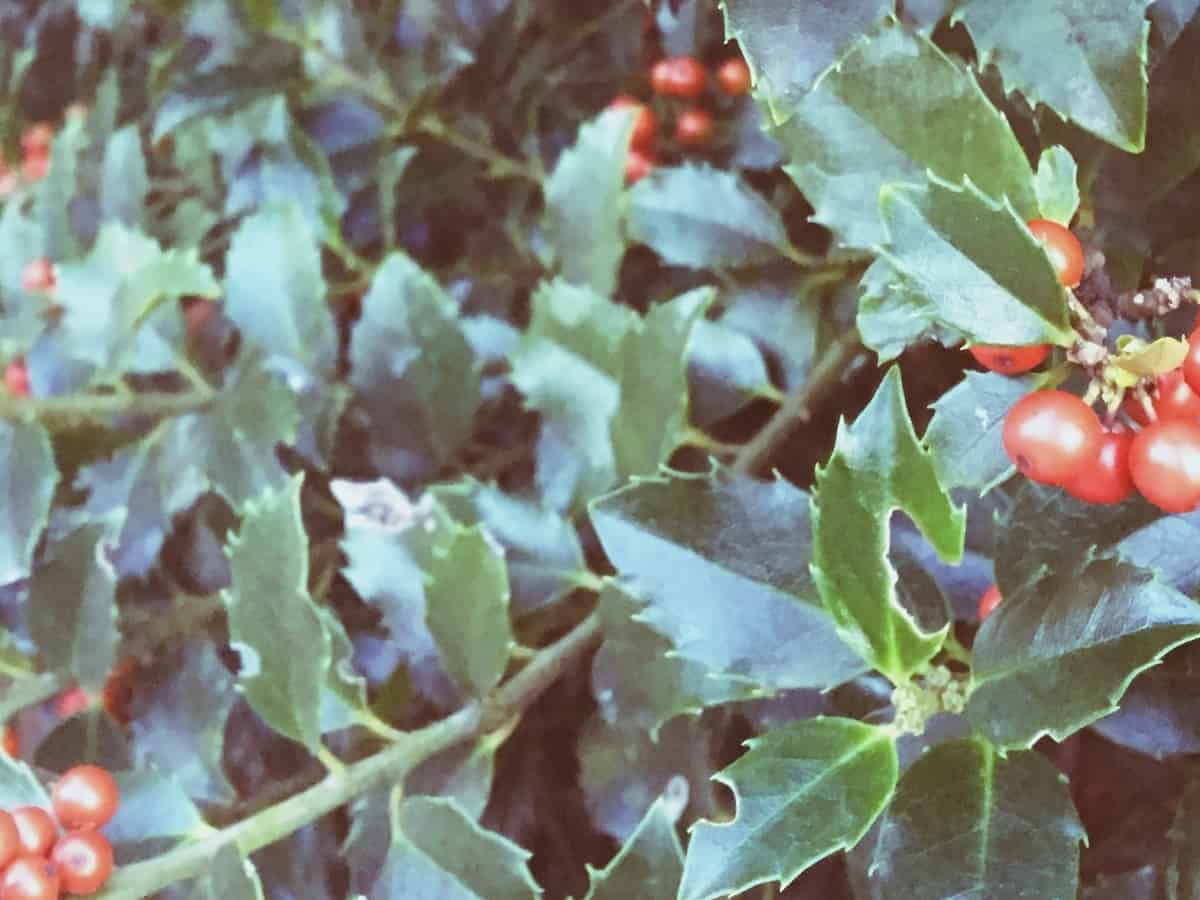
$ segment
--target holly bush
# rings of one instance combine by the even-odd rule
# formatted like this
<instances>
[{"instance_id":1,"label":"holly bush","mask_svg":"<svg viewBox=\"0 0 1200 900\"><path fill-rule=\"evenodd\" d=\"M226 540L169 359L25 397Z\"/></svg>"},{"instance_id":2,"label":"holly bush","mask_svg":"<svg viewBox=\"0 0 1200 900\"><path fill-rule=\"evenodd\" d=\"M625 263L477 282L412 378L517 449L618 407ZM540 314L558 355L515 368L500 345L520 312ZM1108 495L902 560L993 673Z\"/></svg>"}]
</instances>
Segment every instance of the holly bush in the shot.
<instances>
[{"instance_id":1,"label":"holly bush","mask_svg":"<svg viewBox=\"0 0 1200 900\"><path fill-rule=\"evenodd\" d=\"M721 0L9 0L0 14L0 707L3 897L58 896L56 883L105 897L713 900L717 898L1180 898L1200 895L1199 665L1200 345L1192 280L1200 247L1200 4L1192 0Z\"/></svg>"}]
</instances>

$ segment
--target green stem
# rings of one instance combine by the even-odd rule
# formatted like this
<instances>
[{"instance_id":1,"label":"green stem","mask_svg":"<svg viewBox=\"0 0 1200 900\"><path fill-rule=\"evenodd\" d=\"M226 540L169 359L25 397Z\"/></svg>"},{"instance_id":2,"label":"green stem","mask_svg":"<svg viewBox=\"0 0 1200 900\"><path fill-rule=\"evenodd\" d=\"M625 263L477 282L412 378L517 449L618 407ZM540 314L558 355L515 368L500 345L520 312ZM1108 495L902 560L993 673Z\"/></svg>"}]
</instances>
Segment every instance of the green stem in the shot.
<instances>
[{"instance_id":1,"label":"green stem","mask_svg":"<svg viewBox=\"0 0 1200 900\"><path fill-rule=\"evenodd\" d=\"M201 410L213 401L216 393L211 390L197 389L183 392L144 392L128 394L78 394L38 398L20 397L0 391L0 419L37 419L51 429L75 427L83 423L102 422L121 415L137 415L153 417L183 415Z\"/></svg>"},{"instance_id":2,"label":"green stem","mask_svg":"<svg viewBox=\"0 0 1200 900\"><path fill-rule=\"evenodd\" d=\"M490 146L449 127L441 120L432 115L421 119L417 127L420 132L453 147L468 156L488 164L489 168L488 174L494 177L512 177L526 180L540 185L543 179L541 173L531 164L513 159L495 150Z\"/></svg>"}]
</instances>

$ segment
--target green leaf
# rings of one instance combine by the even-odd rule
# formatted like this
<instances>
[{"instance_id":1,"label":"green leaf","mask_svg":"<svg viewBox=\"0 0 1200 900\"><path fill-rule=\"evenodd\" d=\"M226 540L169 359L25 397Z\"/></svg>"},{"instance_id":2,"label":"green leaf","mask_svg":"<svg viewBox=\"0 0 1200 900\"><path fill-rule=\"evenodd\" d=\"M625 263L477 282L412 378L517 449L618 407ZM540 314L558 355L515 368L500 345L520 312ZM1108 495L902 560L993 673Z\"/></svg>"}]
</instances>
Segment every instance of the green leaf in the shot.
<instances>
[{"instance_id":1,"label":"green leaf","mask_svg":"<svg viewBox=\"0 0 1200 900\"><path fill-rule=\"evenodd\" d=\"M809 569L811 551L808 495L783 481L762 482L717 470L712 475L646 479L591 503L590 518L602 545L621 579L633 585L646 607L636 618L673 642L675 656L704 666L716 676L769 690L797 687L829 688L846 681L861 672L864 664L841 640L828 613L821 606Z\"/></svg>"},{"instance_id":2,"label":"green leaf","mask_svg":"<svg viewBox=\"0 0 1200 900\"><path fill-rule=\"evenodd\" d=\"M724 310L717 322L748 335L774 355L781 371L782 388L792 390L807 377L815 354L821 309L816 296L811 290L815 282L806 282L803 276L787 275L772 271L746 281L736 283L722 293L720 300Z\"/></svg>"},{"instance_id":3,"label":"green leaf","mask_svg":"<svg viewBox=\"0 0 1200 900\"><path fill-rule=\"evenodd\" d=\"M626 248L621 228L625 164L634 114L632 110L616 110L605 112L581 126L575 145L562 153L544 189L546 207L542 226L556 257L559 272L568 281L591 288L603 295L610 295L616 287L618 269Z\"/></svg>"},{"instance_id":4,"label":"green leaf","mask_svg":"<svg viewBox=\"0 0 1200 900\"><path fill-rule=\"evenodd\" d=\"M705 428L742 410L762 392L770 389L771 381L763 353L749 336L727 325L702 319L697 321L688 346L688 367L691 420L701 428Z\"/></svg>"},{"instance_id":5,"label":"green leaf","mask_svg":"<svg viewBox=\"0 0 1200 900\"><path fill-rule=\"evenodd\" d=\"M790 116L820 75L837 61L848 44L893 12L894 4L889 0L855 0L833 4L794 3L789 0L723 0L727 38L737 38L745 58L755 76L756 95L765 103L776 121L783 121Z\"/></svg>"},{"instance_id":6,"label":"green leaf","mask_svg":"<svg viewBox=\"0 0 1200 900\"><path fill-rule=\"evenodd\" d=\"M447 900L535 900L542 894L526 864L530 854L499 834L483 829L453 802L437 798L413 797L401 802L392 814L392 843L383 869L368 896L373 900L388 900L399 897Z\"/></svg>"},{"instance_id":7,"label":"green leaf","mask_svg":"<svg viewBox=\"0 0 1200 900\"><path fill-rule=\"evenodd\" d=\"M951 20L966 25L977 49L979 67L997 66L1007 91L1019 90L1034 104L1044 103L1066 118L1125 151L1140 152L1145 144L1147 94L1146 67L1150 25L1144 15L1152 0L1102 0L1086 3L1069 0L1027 0L1002 6L983 0L969 0L956 9Z\"/></svg>"},{"instance_id":8,"label":"green leaf","mask_svg":"<svg viewBox=\"0 0 1200 900\"><path fill-rule=\"evenodd\" d=\"M1167 866L1165 873L1165 895L1172 900L1197 900L1200 896L1200 856L1196 853L1200 843L1200 783L1193 778L1189 783L1179 799L1173 824L1167 835L1169 843Z\"/></svg>"},{"instance_id":9,"label":"green leaf","mask_svg":"<svg viewBox=\"0 0 1200 900\"><path fill-rule=\"evenodd\" d=\"M592 687L602 716L609 722L620 722L646 730L656 739L662 724L680 714L698 715L705 707L758 696L755 690L740 679L726 678L709 670L706 665L673 653L673 644L668 638L638 618L646 612L644 605L617 583L609 581L601 593L599 605L604 625L604 641L592 662Z\"/></svg>"},{"instance_id":10,"label":"green leaf","mask_svg":"<svg viewBox=\"0 0 1200 900\"><path fill-rule=\"evenodd\" d=\"M119 513L107 520L92 521L60 537L52 538L49 547L34 567L25 611L27 624L45 667L68 674L86 690L95 692L101 689L116 660L120 635L117 628L116 586L118 577L107 555L121 517Z\"/></svg>"},{"instance_id":11,"label":"green leaf","mask_svg":"<svg viewBox=\"0 0 1200 900\"><path fill-rule=\"evenodd\" d=\"M49 809L51 798L30 767L21 761L12 758L4 753L0 753L0 806L6 810L25 805L34 805Z\"/></svg>"},{"instance_id":12,"label":"green leaf","mask_svg":"<svg viewBox=\"0 0 1200 900\"><path fill-rule=\"evenodd\" d=\"M1040 157L1035 178L1035 188L1041 217L1068 226L1078 208L1080 198L1077 180L1077 164L1066 147L1056 145L1044 149Z\"/></svg>"},{"instance_id":13,"label":"green leaf","mask_svg":"<svg viewBox=\"0 0 1200 900\"><path fill-rule=\"evenodd\" d=\"M350 349L351 372L350 379L379 434L375 439L390 447L402 447L431 456L438 466L449 460L472 435L480 399L480 378L474 356L458 319L458 307L433 278L405 254L393 252L377 270L370 289L362 302L362 314L353 330Z\"/></svg>"},{"instance_id":14,"label":"green leaf","mask_svg":"<svg viewBox=\"0 0 1200 900\"><path fill-rule=\"evenodd\" d=\"M226 260L224 313L237 325L244 339L271 355L294 363L309 377L329 374L336 364L337 342L334 320L326 302L326 293L317 241L301 209L293 203L264 208L246 218L233 235Z\"/></svg>"},{"instance_id":15,"label":"green leaf","mask_svg":"<svg viewBox=\"0 0 1200 900\"><path fill-rule=\"evenodd\" d=\"M1032 377L1015 378L993 373L966 371L964 379L932 404L934 414L924 435L924 441L933 455L941 483L948 489L963 487L983 493L1004 480L1012 473L1013 467L1004 450L1001 439L1004 418L1008 410L1034 387Z\"/></svg>"},{"instance_id":16,"label":"green leaf","mask_svg":"<svg viewBox=\"0 0 1200 900\"><path fill-rule=\"evenodd\" d=\"M940 321L936 307L931 304L919 287L911 284L883 257L877 257L864 273L860 282L862 291L856 315L856 324L864 344L876 352L880 365L895 359L911 345L925 339L937 341L947 347L961 343L963 335Z\"/></svg>"},{"instance_id":17,"label":"green leaf","mask_svg":"<svg viewBox=\"0 0 1200 900\"><path fill-rule=\"evenodd\" d=\"M144 227L146 223L145 199L150 187L139 131L136 126L129 125L114 133L107 142L100 179L100 206L102 220L118 221L132 228Z\"/></svg>"},{"instance_id":18,"label":"green leaf","mask_svg":"<svg viewBox=\"0 0 1200 900\"><path fill-rule=\"evenodd\" d=\"M8 584L28 576L36 546L47 523L52 500L59 481L59 475L49 438L45 430L37 423L6 420L0 422L0 458L7 462L0 470L0 584Z\"/></svg>"},{"instance_id":19,"label":"green leaf","mask_svg":"<svg viewBox=\"0 0 1200 900\"><path fill-rule=\"evenodd\" d=\"M1055 569L1032 587L1004 593L1005 600L983 624L973 649L974 687L966 711L973 723L999 747L1029 747L1045 733L1059 741L1116 709L1118 702L1135 675L1156 663L1171 649L1200 636L1200 604L1158 581L1149 572L1111 558L1086 558L1076 561L1069 557L1056 560Z\"/></svg>"},{"instance_id":20,"label":"green leaf","mask_svg":"<svg viewBox=\"0 0 1200 900\"><path fill-rule=\"evenodd\" d=\"M154 769L135 770L116 773L120 796L120 805L114 817L104 828L105 836L110 840L119 859L130 861L146 859L165 852L187 838L196 836L207 827L196 807L176 781L172 773L168 775Z\"/></svg>"},{"instance_id":21,"label":"green leaf","mask_svg":"<svg viewBox=\"0 0 1200 900\"><path fill-rule=\"evenodd\" d=\"M898 683L925 664L941 647L947 629L927 634L897 600L895 571L888 559L890 517L895 510L904 511L946 562L960 560L965 540L965 509L955 507L946 489L939 483L932 455L917 439L905 403L898 367L892 367L871 402L851 426L839 425L835 450L826 466L817 469L812 501L813 575L824 604L837 623L844 639L873 666Z\"/></svg>"},{"instance_id":22,"label":"green leaf","mask_svg":"<svg viewBox=\"0 0 1200 900\"><path fill-rule=\"evenodd\" d=\"M506 736L502 731L471 743L461 744L431 758L412 769L405 778L403 789L406 796L436 796L451 799L476 821L481 819L489 802L495 777L496 752Z\"/></svg>"},{"instance_id":23,"label":"green leaf","mask_svg":"<svg viewBox=\"0 0 1200 900\"><path fill-rule=\"evenodd\" d=\"M247 702L274 730L315 750L322 734L321 703L332 673L333 649L328 624L308 593L308 540L301 520L300 499L302 477L296 477L283 489L267 493L247 504L240 531L229 539L228 549L233 583L221 596L228 614L231 645L242 655L239 685Z\"/></svg>"},{"instance_id":24,"label":"green leaf","mask_svg":"<svg viewBox=\"0 0 1200 900\"><path fill-rule=\"evenodd\" d=\"M999 758L984 741L972 738L940 744L928 750L904 773L882 825L871 868L873 897L902 897L906 900L942 900L949 897L985 897L989 900L1018 900L1022 898L1076 898L1078 887L1079 841L1087 839L1072 802L1067 780L1042 754L1021 752Z\"/></svg>"},{"instance_id":25,"label":"green leaf","mask_svg":"<svg viewBox=\"0 0 1200 900\"><path fill-rule=\"evenodd\" d=\"M1008 197L1020 216L1031 219L1036 211L1032 174L1026 156L1004 117L990 103L968 70L926 39L895 24L885 23L867 38L854 43L835 69L831 69L797 105L793 116L775 132L791 159L786 169L816 210L812 219L831 228L843 246L872 248L885 240L877 203L881 187L890 183L925 184L927 171L956 182L966 176L990 198Z\"/></svg>"},{"instance_id":26,"label":"green leaf","mask_svg":"<svg viewBox=\"0 0 1200 900\"><path fill-rule=\"evenodd\" d=\"M882 254L903 278L907 289L924 296L938 322L980 342L1017 345L1046 342L1069 346L1078 338L1070 325L1064 293L1046 253L1010 205L991 201L969 181L958 187L932 178L925 188L886 186L880 194L880 210L889 234Z\"/></svg>"},{"instance_id":27,"label":"green leaf","mask_svg":"<svg viewBox=\"0 0 1200 900\"><path fill-rule=\"evenodd\" d=\"M670 817L662 800L657 800L650 808L636 830L607 865L601 870L589 868L590 887L584 900L658 900L675 897L679 888L684 858L674 822Z\"/></svg>"},{"instance_id":28,"label":"green leaf","mask_svg":"<svg viewBox=\"0 0 1200 900\"><path fill-rule=\"evenodd\" d=\"M220 849L211 861L205 874L192 882L190 890L187 896L188 900L262 900L264 894L258 874L252 863L242 855L234 844L227 844Z\"/></svg>"},{"instance_id":29,"label":"green leaf","mask_svg":"<svg viewBox=\"0 0 1200 900\"><path fill-rule=\"evenodd\" d=\"M426 617L431 632L437 642L449 672L464 691L482 697L497 684L504 672L514 642L508 616L508 578L503 551L481 526L458 528L449 542L435 549L431 563L426 572Z\"/></svg>"},{"instance_id":30,"label":"green leaf","mask_svg":"<svg viewBox=\"0 0 1200 900\"><path fill-rule=\"evenodd\" d=\"M835 852L856 845L891 798L899 775L895 743L888 731L848 719L820 717L780 728L747 742L748 750L738 761L713 777L731 789L737 799L737 819L725 825L702 821L693 826L678 900L713 900L773 880L785 886L814 863Z\"/></svg>"},{"instance_id":31,"label":"green leaf","mask_svg":"<svg viewBox=\"0 0 1200 900\"><path fill-rule=\"evenodd\" d=\"M628 229L631 239L649 245L669 264L699 269L719 269L766 262L782 256L794 255L782 220L774 207L733 174L710 166L686 164L678 167L658 168L631 188L629 196Z\"/></svg>"},{"instance_id":32,"label":"green leaf","mask_svg":"<svg viewBox=\"0 0 1200 900\"><path fill-rule=\"evenodd\" d=\"M72 226L71 207L77 191L78 158L89 144L83 116L67 116L63 128L55 135L51 149L49 173L35 186L35 216L42 224L45 256L54 261L66 260L76 255L79 249L79 241Z\"/></svg>"}]
</instances>

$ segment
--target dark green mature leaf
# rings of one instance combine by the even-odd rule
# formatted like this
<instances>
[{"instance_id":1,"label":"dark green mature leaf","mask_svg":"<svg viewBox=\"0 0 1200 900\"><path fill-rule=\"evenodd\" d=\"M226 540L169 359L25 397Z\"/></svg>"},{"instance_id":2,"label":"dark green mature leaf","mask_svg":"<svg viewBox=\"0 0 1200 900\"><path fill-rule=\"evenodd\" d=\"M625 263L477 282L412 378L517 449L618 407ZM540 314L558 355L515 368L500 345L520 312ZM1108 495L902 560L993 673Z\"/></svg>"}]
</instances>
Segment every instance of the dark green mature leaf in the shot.
<instances>
[{"instance_id":1,"label":"dark green mature leaf","mask_svg":"<svg viewBox=\"0 0 1200 900\"><path fill-rule=\"evenodd\" d=\"M481 819L489 801L495 777L495 759L497 751L507 735L502 731L469 743L461 744L433 757L412 769L405 778L403 790L406 796L437 796L451 799L476 821Z\"/></svg>"},{"instance_id":2,"label":"dark green mature leaf","mask_svg":"<svg viewBox=\"0 0 1200 900\"><path fill-rule=\"evenodd\" d=\"M604 641L592 662L592 688L602 715L608 722L619 722L642 728L656 737L662 724L679 714L699 714L705 707L756 696L754 688L741 680L722 677L703 664L672 653L673 645L669 639L636 617L645 612L643 604L611 580L600 594L600 608L604 623Z\"/></svg>"},{"instance_id":3,"label":"dark green mature leaf","mask_svg":"<svg viewBox=\"0 0 1200 900\"><path fill-rule=\"evenodd\" d=\"M930 448L942 484L948 489L963 487L982 492L1005 480L1014 469L1004 450L1001 439L1004 418L1009 408L1032 389L1032 378L1013 378L998 374L967 371L962 381L932 404L934 415L924 435L924 443Z\"/></svg>"},{"instance_id":4,"label":"dark green mature leaf","mask_svg":"<svg viewBox=\"0 0 1200 900\"><path fill-rule=\"evenodd\" d=\"M590 887L584 900L659 900L676 897L682 874L684 856L674 821L668 814L664 802L658 799L650 808L634 833L605 867L600 870L589 868Z\"/></svg>"},{"instance_id":5,"label":"dark green mature leaf","mask_svg":"<svg viewBox=\"0 0 1200 900\"><path fill-rule=\"evenodd\" d=\"M1139 152L1144 148L1147 104L1146 67L1149 27L1144 13L1153 0L1101 0L1085 3L1069 0L1029 0L1001 5L981 0L968 0L955 11L951 20L966 25L978 50L978 66L996 65L1008 91L1019 90L1033 103L1044 103L1091 132L1126 151Z\"/></svg>"},{"instance_id":6,"label":"dark green mature leaf","mask_svg":"<svg viewBox=\"0 0 1200 900\"><path fill-rule=\"evenodd\" d=\"M337 340L333 317L328 307L317 240L300 207L291 203L262 209L246 218L234 233L226 259L224 311L238 327L244 338L270 355L288 361L311 378L332 372L336 360Z\"/></svg>"},{"instance_id":7,"label":"dark green mature leaf","mask_svg":"<svg viewBox=\"0 0 1200 900\"><path fill-rule=\"evenodd\" d=\"M63 128L55 136L51 150L49 172L35 187L35 215L42 225L45 257L56 261L72 258L79 250L79 241L71 221L71 203L76 195L79 157L89 144L83 116L72 115L67 117Z\"/></svg>"},{"instance_id":8,"label":"dark green mature leaf","mask_svg":"<svg viewBox=\"0 0 1200 900\"><path fill-rule=\"evenodd\" d=\"M194 799L211 803L228 803L235 795L223 769L224 737L226 722L236 698L234 678L222 664L211 641L196 641L188 644L175 661L171 678L156 682L131 724L133 754L140 767L153 766L171 773L179 787Z\"/></svg>"},{"instance_id":9,"label":"dark green mature leaf","mask_svg":"<svg viewBox=\"0 0 1200 900\"><path fill-rule=\"evenodd\" d=\"M808 495L781 480L765 483L719 471L711 475L645 479L592 503L591 521L620 578L633 583L646 606L637 618L672 641L678 657L701 664L718 676L771 690L793 687L833 687L862 672L863 662L841 641L830 615L821 607L809 568L811 550Z\"/></svg>"},{"instance_id":10,"label":"dark green mature leaf","mask_svg":"<svg viewBox=\"0 0 1200 900\"><path fill-rule=\"evenodd\" d=\"M1044 150L1040 156L1035 179L1035 188L1041 217L1069 225L1077 210L1080 202L1076 162L1067 149L1058 144Z\"/></svg>"},{"instance_id":11,"label":"dark green mature leaf","mask_svg":"<svg viewBox=\"0 0 1200 900\"><path fill-rule=\"evenodd\" d=\"M52 499L59 480L59 475L48 435L39 424L5 420L0 422L0 458L7 462L0 472L0 584L8 584L28 576L35 548L47 523Z\"/></svg>"},{"instance_id":12,"label":"dark green mature leaf","mask_svg":"<svg viewBox=\"0 0 1200 900\"><path fill-rule=\"evenodd\" d=\"M1086 839L1065 779L1048 759L1037 753L1014 753L1001 759L983 740L971 738L938 745L925 752L904 774L884 820L871 867L873 897L912 900L942 900L949 897L985 897L989 900L1017 900L1030 897L1074 900L1078 889L1079 841Z\"/></svg>"},{"instance_id":13,"label":"dark green mature leaf","mask_svg":"<svg viewBox=\"0 0 1200 900\"><path fill-rule=\"evenodd\" d=\"M435 898L442 900L534 900L542 894L528 869L529 853L497 833L485 830L450 800L414 796L399 803L392 816L392 843L383 869L368 896L373 900L389 900L400 897Z\"/></svg>"},{"instance_id":14,"label":"dark green mature leaf","mask_svg":"<svg viewBox=\"0 0 1200 900\"><path fill-rule=\"evenodd\" d=\"M543 223L547 238L556 256L559 272L567 281L589 287L604 295L610 295L616 287L618 269L626 248L621 228L625 162L628 151L633 118L632 110L606 111L581 127L575 145L563 152L544 188L546 208Z\"/></svg>"},{"instance_id":15,"label":"dark green mature leaf","mask_svg":"<svg viewBox=\"0 0 1200 900\"><path fill-rule=\"evenodd\" d=\"M196 807L172 776L153 768L116 773L121 802L116 814L104 829L105 835L111 842L119 860L124 863L148 858L164 852L182 840L199 834L206 826Z\"/></svg>"},{"instance_id":16,"label":"dark green mature leaf","mask_svg":"<svg viewBox=\"0 0 1200 900\"><path fill-rule=\"evenodd\" d=\"M658 168L632 188L629 195L628 228L631 239L648 244L669 264L699 269L716 269L761 263L793 253L782 220L774 207L731 173L708 166L686 165Z\"/></svg>"},{"instance_id":17,"label":"dark green mature leaf","mask_svg":"<svg viewBox=\"0 0 1200 900\"><path fill-rule=\"evenodd\" d=\"M1092 729L1109 741L1157 759L1161 759L1200 752L1200 656L1196 652L1200 645L1192 643L1168 654L1161 664L1138 675L1121 699L1119 709L1093 724Z\"/></svg>"},{"instance_id":18,"label":"dark green mature leaf","mask_svg":"<svg viewBox=\"0 0 1200 900\"><path fill-rule=\"evenodd\" d=\"M145 201L150 185L138 130L135 126L129 125L112 134L106 146L100 181L100 204L102 220L118 221L131 228L147 227Z\"/></svg>"},{"instance_id":19,"label":"dark green mature leaf","mask_svg":"<svg viewBox=\"0 0 1200 900\"><path fill-rule=\"evenodd\" d=\"M1197 900L1200 896L1200 856L1196 853L1200 843L1200 783L1193 779L1180 798L1172 828L1168 833L1169 853L1165 875L1166 896L1174 900Z\"/></svg>"},{"instance_id":20,"label":"dark green mature leaf","mask_svg":"<svg viewBox=\"0 0 1200 900\"><path fill-rule=\"evenodd\" d=\"M751 337L776 357L781 373L782 386L786 391L794 388L807 377L816 348L821 307L802 276L770 272L763 276L737 283L722 294L721 301L724 310L718 321Z\"/></svg>"},{"instance_id":21,"label":"dark green mature leaf","mask_svg":"<svg viewBox=\"0 0 1200 900\"><path fill-rule=\"evenodd\" d=\"M809 866L832 853L855 846L891 799L898 778L898 760L892 736L884 730L848 719L821 717L780 728L747 742L748 750L738 761L713 777L733 790L738 807L736 820L725 825L702 821L693 826L678 900L712 900L773 880L785 886Z\"/></svg>"},{"instance_id":22,"label":"dark green mature leaf","mask_svg":"<svg viewBox=\"0 0 1200 900\"><path fill-rule=\"evenodd\" d=\"M1030 588L1004 593L1004 603L985 621L977 637L973 655L973 691L966 710L973 723L998 746L1025 748L1047 733L1058 741L1113 711L1130 682L1140 672L1158 662L1167 651L1200 636L1200 604L1156 580L1149 572L1111 558L1089 558L1058 558L1054 570Z\"/></svg>"},{"instance_id":23,"label":"dark green mature leaf","mask_svg":"<svg viewBox=\"0 0 1200 900\"><path fill-rule=\"evenodd\" d=\"M856 324L864 344L876 352L880 365L896 358L911 345L925 339L935 340L948 347L962 342L962 334L940 322L936 309L917 286L911 284L883 257L877 257L864 274L860 283L863 292L857 309Z\"/></svg>"},{"instance_id":24,"label":"dark green mature leaf","mask_svg":"<svg viewBox=\"0 0 1200 900\"><path fill-rule=\"evenodd\" d=\"M45 256L43 230L21 203L5 203L0 215L0 312L0 349L6 358L25 351L33 340L44 328L45 297L25 292L23 284L23 271L30 260Z\"/></svg>"},{"instance_id":25,"label":"dark green mature leaf","mask_svg":"<svg viewBox=\"0 0 1200 900\"><path fill-rule=\"evenodd\" d=\"M63 535L52 538L49 547L34 567L25 611L27 625L46 667L69 674L86 690L99 691L115 663L120 635L117 628L116 586L117 576L108 554L121 518L120 513L107 519L95 519Z\"/></svg>"},{"instance_id":26,"label":"dark green mature leaf","mask_svg":"<svg viewBox=\"0 0 1200 900\"><path fill-rule=\"evenodd\" d=\"M1046 342L1069 346L1077 338L1070 324L1064 293L1045 250L1024 225L1024 220L1007 204L990 200L969 181L957 186L932 178L924 188L887 186L880 193L880 210L889 236L883 254L910 290L925 297L937 322L981 342L1015 345Z\"/></svg>"},{"instance_id":27,"label":"dark green mature leaf","mask_svg":"<svg viewBox=\"0 0 1200 900\"><path fill-rule=\"evenodd\" d=\"M354 328L350 346L351 383L359 393L382 445L407 449L429 455L438 466L448 460L471 436L480 399L480 378L473 353L458 318L457 306L440 285L408 256L395 252L377 269L371 288L362 301L362 314Z\"/></svg>"},{"instance_id":28,"label":"dark green mature leaf","mask_svg":"<svg viewBox=\"0 0 1200 900\"><path fill-rule=\"evenodd\" d=\"M842 245L871 248L885 240L878 207L879 189L889 183L925 184L927 171L956 182L967 176L990 198L1008 197L1020 216L1029 219L1037 211L1029 162L1004 117L993 107L965 66L945 55L928 40L890 22L852 46L836 69L831 70L795 107L795 115L777 129L776 137L782 142L792 162L785 167L816 210L813 219L832 229Z\"/></svg>"},{"instance_id":29,"label":"dark green mature leaf","mask_svg":"<svg viewBox=\"0 0 1200 900\"><path fill-rule=\"evenodd\" d=\"M894 11L892 0L853 0L849 2L794 3L789 0L723 0L727 38L736 37L755 77L756 94L765 102L777 122L788 118L819 76L838 59L849 44Z\"/></svg>"},{"instance_id":30,"label":"dark green mature leaf","mask_svg":"<svg viewBox=\"0 0 1200 900\"><path fill-rule=\"evenodd\" d=\"M192 882L191 889L187 896L188 900L262 900L264 894L258 873L252 863L241 854L235 845L227 844L216 854L204 875Z\"/></svg>"},{"instance_id":31,"label":"dark green mature leaf","mask_svg":"<svg viewBox=\"0 0 1200 900\"><path fill-rule=\"evenodd\" d=\"M5 754L0 752L0 805L6 810L25 805L33 805L49 808L50 798L47 792L28 765Z\"/></svg>"},{"instance_id":32,"label":"dark green mature leaf","mask_svg":"<svg viewBox=\"0 0 1200 900\"><path fill-rule=\"evenodd\" d=\"M899 368L893 367L869 404L851 427L840 423L835 450L827 465L817 470L812 501L813 575L822 599L848 643L873 666L898 683L927 662L940 649L946 630L926 634L897 598L895 572L887 557L890 542L888 524L894 510L904 510L945 561L961 559L965 536L965 510L955 507L946 489L939 483L932 454L917 439L905 406Z\"/></svg>"}]
</instances>

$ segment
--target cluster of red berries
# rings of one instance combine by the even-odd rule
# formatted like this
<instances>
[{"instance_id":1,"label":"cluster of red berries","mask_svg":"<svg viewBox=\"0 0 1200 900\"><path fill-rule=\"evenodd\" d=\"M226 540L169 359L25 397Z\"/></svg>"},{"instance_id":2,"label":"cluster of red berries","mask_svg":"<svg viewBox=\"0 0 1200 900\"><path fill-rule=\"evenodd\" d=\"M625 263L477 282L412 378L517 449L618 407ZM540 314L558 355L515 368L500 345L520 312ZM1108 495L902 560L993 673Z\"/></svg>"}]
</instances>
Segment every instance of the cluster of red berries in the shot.
<instances>
[{"instance_id":1,"label":"cluster of red berries","mask_svg":"<svg viewBox=\"0 0 1200 900\"><path fill-rule=\"evenodd\" d=\"M660 59L650 70L651 89L656 96L693 102L675 115L674 140L681 146L691 148L707 146L712 140L716 127L712 113L695 102L705 94L708 83L708 71L699 60L689 55ZM626 167L626 183L634 183L649 174L656 164L654 148L659 128L658 116L650 106L630 95L620 95L609 104L610 108L635 110L634 126ZM749 91L751 79L749 68L741 58L734 57L727 60L718 67L715 78L719 91L730 97L742 96Z\"/></svg>"},{"instance_id":2,"label":"cluster of red berries","mask_svg":"<svg viewBox=\"0 0 1200 900\"><path fill-rule=\"evenodd\" d=\"M1020 399L1006 414L1002 439L1006 453L1021 473L1034 482L1058 486L1077 499L1094 504L1118 504L1137 492L1166 512L1179 513L1190 511L1200 504L1200 326L1189 337L1189 352L1182 367L1157 377L1149 410L1132 397L1127 397L1122 408L1141 428L1135 431L1114 420L1106 427L1091 406L1072 393L1056 389L1037 390ZM1070 289L1078 285L1083 273L1083 249L1068 228L1054 222L1036 219L1027 225L1045 248L1062 283ZM1051 348L1044 344L1022 347L975 345L969 351L987 369L1011 375L1030 371L1046 359Z\"/></svg>"},{"instance_id":3,"label":"cluster of red berries","mask_svg":"<svg viewBox=\"0 0 1200 900\"><path fill-rule=\"evenodd\" d=\"M48 123L35 123L25 129L21 137L22 158L19 173L15 170L0 156L0 196L6 196L16 189L21 178L28 182L38 181L48 174L50 162L50 149L54 133L53 129Z\"/></svg>"},{"instance_id":4,"label":"cluster of red berries","mask_svg":"<svg viewBox=\"0 0 1200 900\"><path fill-rule=\"evenodd\" d=\"M56 900L63 894L82 896L96 894L106 882L113 870L113 849L100 830L113 816L119 806L119 792L115 780L106 769L93 765L79 765L65 772L52 787L51 800L53 814L38 806L21 806L0 813L0 900ZM60 835L60 827L67 832Z\"/></svg>"}]
</instances>

